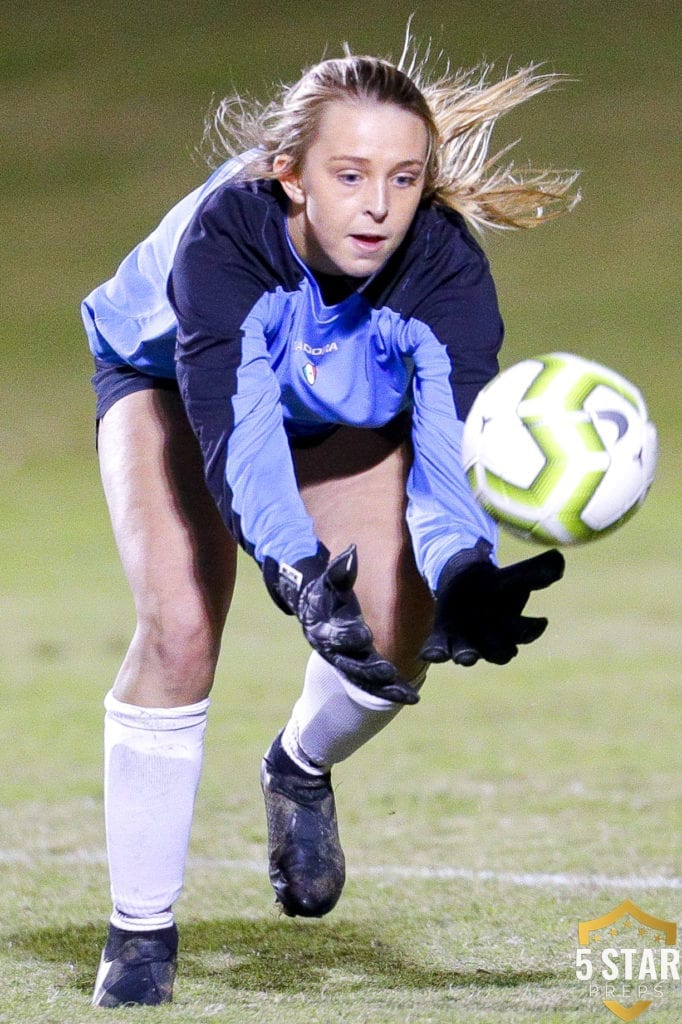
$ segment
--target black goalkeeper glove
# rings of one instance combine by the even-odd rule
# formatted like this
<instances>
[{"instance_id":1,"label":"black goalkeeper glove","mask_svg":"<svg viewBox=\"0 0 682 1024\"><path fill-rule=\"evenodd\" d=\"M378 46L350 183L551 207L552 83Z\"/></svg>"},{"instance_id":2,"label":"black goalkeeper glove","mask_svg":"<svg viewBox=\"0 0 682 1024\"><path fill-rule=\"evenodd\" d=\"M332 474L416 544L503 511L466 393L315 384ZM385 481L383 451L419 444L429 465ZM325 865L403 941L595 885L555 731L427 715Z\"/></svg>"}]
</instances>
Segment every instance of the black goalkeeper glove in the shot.
<instances>
[{"instance_id":1,"label":"black goalkeeper glove","mask_svg":"<svg viewBox=\"0 0 682 1024\"><path fill-rule=\"evenodd\" d=\"M359 603L353 589L357 575L357 556L355 544L329 562L329 551L321 545L316 556L298 561L292 566L266 559L264 566L265 582L273 599L287 614L295 614L301 623L306 639L319 654L360 688L378 697L400 704L416 704L420 698L418 692L399 676L393 664L379 655L374 646L372 634L362 615Z\"/></svg>"},{"instance_id":2,"label":"black goalkeeper glove","mask_svg":"<svg viewBox=\"0 0 682 1024\"><path fill-rule=\"evenodd\" d=\"M436 612L433 630L421 650L420 657L429 662L444 662L450 660L462 666L474 665L480 658L495 664L506 664L517 654L519 645L533 642L543 633L547 625L547 618L523 616L522 612L532 591L548 587L563 576L565 561L559 550L552 550L504 568L497 567L490 560L491 545L481 539L475 548L457 554L447 562L440 576L436 593Z\"/></svg>"}]
</instances>

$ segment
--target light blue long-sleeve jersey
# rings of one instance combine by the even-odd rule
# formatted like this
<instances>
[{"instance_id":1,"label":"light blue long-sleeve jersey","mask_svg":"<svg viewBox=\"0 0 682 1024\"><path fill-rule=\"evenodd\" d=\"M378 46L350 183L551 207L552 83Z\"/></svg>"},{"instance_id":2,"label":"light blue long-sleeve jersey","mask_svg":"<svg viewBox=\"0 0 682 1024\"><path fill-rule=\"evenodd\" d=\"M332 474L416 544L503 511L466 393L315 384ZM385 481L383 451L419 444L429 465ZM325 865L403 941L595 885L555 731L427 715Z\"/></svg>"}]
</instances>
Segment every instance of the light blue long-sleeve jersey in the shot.
<instances>
[{"instance_id":1,"label":"light blue long-sleeve jersey","mask_svg":"<svg viewBox=\"0 0 682 1024\"><path fill-rule=\"evenodd\" d=\"M92 352L105 360L138 366L143 372L178 378L187 412L201 444L208 484L230 530L261 564L267 557L290 564L315 553L318 543L312 522L299 495L290 451L297 437L327 433L339 424L369 428L383 426L401 412L410 415L414 458L407 485L407 520L419 569L433 590L447 558L484 538L495 545L495 526L474 500L461 465L462 422L478 390L496 373L502 326L487 260L458 215L427 203L420 208L405 241L383 269L340 302L327 306L319 281L300 260L287 237L285 199L274 183L237 184L230 180L240 165L230 162L175 207L152 234L124 260L114 278L91 293L82 306Z\"/></svg>"}]
</instances>

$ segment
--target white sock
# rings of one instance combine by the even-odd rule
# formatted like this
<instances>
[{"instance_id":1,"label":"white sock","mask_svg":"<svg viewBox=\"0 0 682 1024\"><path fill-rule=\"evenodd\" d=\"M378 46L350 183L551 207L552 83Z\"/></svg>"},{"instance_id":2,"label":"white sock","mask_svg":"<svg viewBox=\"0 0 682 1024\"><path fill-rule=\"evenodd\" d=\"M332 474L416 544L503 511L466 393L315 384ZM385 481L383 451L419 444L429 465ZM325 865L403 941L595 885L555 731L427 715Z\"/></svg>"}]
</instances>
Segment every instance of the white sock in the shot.
<instances>
[{"instance_id":1,"label":"white sock","mask_svg":"<svg viewBox=\"0 0 682 1024\"><path fill-rule=\"evenodd\" d=\"M165 927L172 923L172 905L181 892L195 798L202 767L203 741L207 719L208 699L189 706L172 708L145 708L120 702L110 692L105 699L105 814L112 901L114 905L112 921L120 927L136 930Z\"/></svg>"},{"instance_id":2,"label":"white sock","mask_svg":"<svg viewBox=\"0 0 682 1024\"><path fill-rule=\"evenodd\" d=\"M347 758L391 722L403 706L370 694L355 685L314 651L308 661L302 693L283 732L281 743L286 753L300 767L313 774L324 774L334 764ZM412 683L417 689L423 684L425 671Z\"/></svg>"},{"instance_id":3,"label":"white sock","mask_svg":"<svg viewBox=\"0 0 682 1024\"><path fill-rule=\"evenodd\" d=\"M110 917L110 922L120 929L129 931L142 932L150 932L165 929L171 926L174 922L174 915L172 910L170 910L150 916L138 917L122 913L118 909L114 908Z\"/></svg>"}]
</instances>

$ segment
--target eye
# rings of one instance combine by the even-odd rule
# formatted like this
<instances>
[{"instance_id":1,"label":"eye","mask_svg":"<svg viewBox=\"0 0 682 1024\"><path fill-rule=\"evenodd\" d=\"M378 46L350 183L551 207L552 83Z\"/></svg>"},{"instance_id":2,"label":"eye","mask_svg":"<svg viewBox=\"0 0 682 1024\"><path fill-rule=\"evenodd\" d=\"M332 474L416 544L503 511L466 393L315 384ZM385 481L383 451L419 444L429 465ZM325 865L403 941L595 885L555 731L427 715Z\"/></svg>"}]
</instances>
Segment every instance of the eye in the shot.
<instances>
[{"instance_id":1,"label":"eye","mask_svg":"<svg viewBox=\"0 0 682 1024\"><path fill-rule=\"evenodd\" d=\"M337 172L337 180L341 181L343 184L352 185L358 184L361 179L361 175L359 171L348 170L348 171Z\"/></svg>"},{"instance_id":2,"label":"eye","mask_svg":"<svg viewBox=\"0 0 682 1024\"><path fill-rule=\"evenodd\" d=\"M408 188L417 184L420 180L421 176L413 173L402 173L395 176L393 180L395 185L400 188Z\"/></svg>"}]
</instances>

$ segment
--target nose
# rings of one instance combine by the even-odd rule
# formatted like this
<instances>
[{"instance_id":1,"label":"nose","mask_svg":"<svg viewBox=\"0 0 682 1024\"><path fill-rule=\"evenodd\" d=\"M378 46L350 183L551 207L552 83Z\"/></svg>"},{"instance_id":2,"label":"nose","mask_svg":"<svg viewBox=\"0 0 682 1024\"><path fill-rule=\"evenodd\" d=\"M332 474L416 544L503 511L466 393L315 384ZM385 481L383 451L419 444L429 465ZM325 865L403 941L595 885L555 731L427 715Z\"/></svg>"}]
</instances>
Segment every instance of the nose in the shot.
<instances>
[{"instance_id":1,"label":"nose","mask_svg":"<svg viewBox=\"0 0 682 1024\"><path fill-rule=\"evenodd\" d=\"M388 192L386 184L382 181L370 183L368 190L366 201L366 213L377 223L382 223L386 218L389 212L388 203Z\"/></svg>"}]
</instances>

